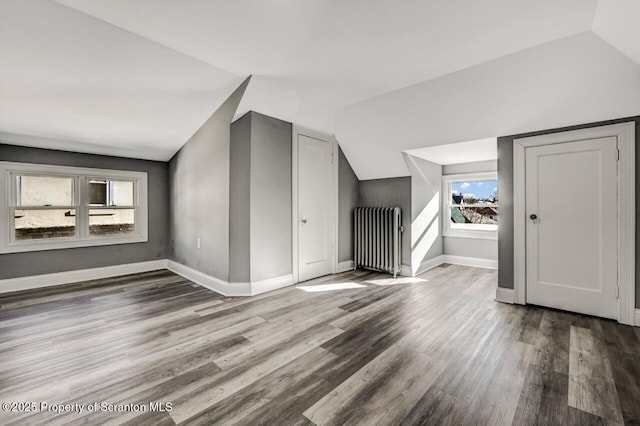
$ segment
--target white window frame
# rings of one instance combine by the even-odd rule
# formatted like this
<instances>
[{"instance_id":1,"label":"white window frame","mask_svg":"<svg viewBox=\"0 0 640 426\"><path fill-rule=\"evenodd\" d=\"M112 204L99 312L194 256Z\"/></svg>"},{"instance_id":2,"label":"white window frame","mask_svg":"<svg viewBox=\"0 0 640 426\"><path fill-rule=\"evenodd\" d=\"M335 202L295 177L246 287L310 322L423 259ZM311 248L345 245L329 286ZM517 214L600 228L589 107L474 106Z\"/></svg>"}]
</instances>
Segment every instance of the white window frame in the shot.
<instances>
[{"instance_id":1,"label":"white window frame","mask_svg":"<svg viewBox=\"0 0 640 426\"><path fill-rule=\"evenodd\" d=\"M483 173L476 173L449 175L444 175L442 180L443 182L442 212L443 236L448 237L469 238L497 240L498 236L497 226L495 230L466 229L455 229L451 227L450 206L452 197L451 188L452 183L481 181L492 180L497 180L497 172L485 172Z\"/></svg>"},{"instance_id":2,"label":"white window frame","mask_svg":"<svg viewBox=\"0 0 640 426\"><path fill-rule=\"evenodd\" d=\"M11 162L0 162L0 254L83 247L148 242L148 215L147 172L100 169ZM76 234L72 237L16 241L15 236L15 224L14 209L31 210L30 206L17 206L17 186L15 182L15 175L35 175L68 177L74 180L73 206L53 206L76 211ZM103 209L110 210L135 208L135 232L127 235L110 235L91 236L89 232L89 210ZM130 181L134 183L133 206L97 206L89 204L89 179L120 180Z\"/></svg>"}]
</instances>

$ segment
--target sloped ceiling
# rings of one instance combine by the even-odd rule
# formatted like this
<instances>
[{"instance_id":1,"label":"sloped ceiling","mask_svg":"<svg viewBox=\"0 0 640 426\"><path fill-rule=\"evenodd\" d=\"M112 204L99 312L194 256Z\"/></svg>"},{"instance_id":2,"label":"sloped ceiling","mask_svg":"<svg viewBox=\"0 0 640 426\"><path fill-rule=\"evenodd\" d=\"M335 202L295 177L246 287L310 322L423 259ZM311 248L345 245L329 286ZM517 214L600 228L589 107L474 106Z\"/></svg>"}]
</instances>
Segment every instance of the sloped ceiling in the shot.
<instances>
[{"instance_id":1,"label":"sloped ceiling","mask_svg":"<svg viewBox=\"0 0 640 426\"><path fill-rule=\"evenodd\" d=\"M400 116L399 122L386 119L387 111L376 101L394 98L394 93L424 84L444 84L439 94L449 87L446 78L539 46L557 43L567 49L576 48L564 38L596 28L613 48L589 32L589 42L599 49L635 57L639 43L630 43L627 37L637 37L636 25L627 18L622 31L618 27L633 4L611 7L608 0L562 0L538 3L527 0L455 0L444 2L418 2L321 0L310 2L294 0L56 0L0 0L0 132L1 141L154 159L169 159L247 75L254 75L238 111L238 116L251 109L328 133L336 133L359 178L406 175L408 170L397 167L395 157L402 164L401 150L429 145L436 138L428 134L394 135L398 124L424 119L423 111L433 108L432 101L394 104L392 117ZM479 129L460 132L457 123L448 139L456 142L498 136ZM610 72L599 75L598 81L618 76ZM416 131L433 130L418 125L405 127ZM544 102L536 111L536 115L547 114ZM563 67L568 60L551 63L552 67ZM467 96L467 103L487 100ZM476 81L469 90L481 90ZM391 154L392 162L382 161Z\"/></svg>"},{"instance_id":2,"label":"sloped ceiling","mask_svg":"<svg viewBox=\"0 0 640 426\"><path fill-rule=\"evenodd\" d=\"M612 1L600 0L597 4L596 12L594 17L593 30L596 34L616 48L624 54L640 65L640 1L634 0L620 0Z\"/></svg>"},{"instance_id":3,"label":"sloped ceiling","mask_svg":"<svg viewBox=\"0 0 640 426\"><path fill-rule=\"evenodd\" d=\"M0 4L0 131L1 141L42 147L161 160L168 160L189 138L243 80L238 76L129 32L92 18L73 9L47 1L2 0Z\"/></svg>"},{"instance_id":4,"label":"sloped ceiling","mask_svg":"<svg viewBox=\"0 0 640 426\"><path fill-rule=\"evenodd\" d=\"M382 95L343 109L337 114L335 134L339 141L349 141L341 146L360 180L408 175L401 151L430 146L461 142L566 126L628 116L640 113L640 67L591 32L585 32L497 59L454 73ZM357 155L366 151L366 156Z\"/></svg>"}]
</instances>

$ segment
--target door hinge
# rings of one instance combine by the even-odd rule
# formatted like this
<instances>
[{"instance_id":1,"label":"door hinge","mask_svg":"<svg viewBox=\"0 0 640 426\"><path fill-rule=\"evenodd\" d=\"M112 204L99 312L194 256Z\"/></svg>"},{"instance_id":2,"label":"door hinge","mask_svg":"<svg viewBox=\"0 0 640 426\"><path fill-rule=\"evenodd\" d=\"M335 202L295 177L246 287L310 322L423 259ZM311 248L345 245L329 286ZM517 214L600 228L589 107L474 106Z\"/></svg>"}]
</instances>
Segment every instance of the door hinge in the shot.
<instances>
[{"instance_id":1,"label":"door hinge","mask_svg":"<svg viewBox=\"0 0 640 426\"><path fill-rule=\"evenodd\" d=\"M620 161L620 151L618 148L617 153L617 161Z\"/></svg>"},{"instance_id":2,"label":"door hinge","mask_svg":"<svg viewBox=\"0 0 640 426\"><path fill-rule=\"evenodd\" d=\"M616 298L619 299L620 293L620 289L619 285L617 285L617 289Z\"/></svg>"}]
</instances>

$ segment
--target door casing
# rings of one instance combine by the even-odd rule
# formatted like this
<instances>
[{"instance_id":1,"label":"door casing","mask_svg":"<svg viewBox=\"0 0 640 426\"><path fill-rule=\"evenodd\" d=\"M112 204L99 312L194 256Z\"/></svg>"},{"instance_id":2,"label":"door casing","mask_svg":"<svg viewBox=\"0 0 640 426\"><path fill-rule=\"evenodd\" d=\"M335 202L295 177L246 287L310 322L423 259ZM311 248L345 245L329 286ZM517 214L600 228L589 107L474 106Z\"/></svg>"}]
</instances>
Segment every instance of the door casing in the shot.
<instances>
[{"instance_id":1,"label":"door casing","mask_svg":"<svg viewBox=\"0 0 640 426\"><path fill-rule=\"evenodd\" d=\"M338 233L339 225L338 220L339 184L338 145L337 141L333 136L298 126L293 124L292 129L292 269L293 283L299 283L299 200L298 193L299 171L298 157L299 135L302 135L330 143L332 147L332 161L331 204L329 208L331 212L331 227L332 231L330 236L331 246L331 273L337 273L338 255Z\"/></svg>"},{"instance_id":2,"label":"door casing","mask_svg":"<svg viewBox=\"0 0 640 426\"><path fill-rule=\"evenodd\" d=\"M526 149L530 147L563 143L614 136L618 143L619 154L618 169L618 282L619 289L618 310L618 322L629 325L640 325L635 323L635 172L635 122L624 123L523 138L514 140L514 287L514 303L526 305L526 188L525 169Z\"/></svg>"}]
</instances>

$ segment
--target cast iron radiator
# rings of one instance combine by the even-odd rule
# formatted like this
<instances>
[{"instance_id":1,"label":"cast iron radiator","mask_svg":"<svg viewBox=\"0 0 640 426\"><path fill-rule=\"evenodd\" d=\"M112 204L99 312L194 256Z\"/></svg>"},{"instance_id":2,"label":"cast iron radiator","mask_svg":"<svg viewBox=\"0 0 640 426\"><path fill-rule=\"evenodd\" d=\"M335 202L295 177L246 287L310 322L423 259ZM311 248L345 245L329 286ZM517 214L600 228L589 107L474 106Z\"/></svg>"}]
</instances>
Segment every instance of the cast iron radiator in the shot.
<instances>
[{"instance_id":1,"label":"cast iron radiator","mask_svg":"<svg viewBox=\"0 0 640 426\"><path fill-rule=\"evenodd\" d=\"M403 230L401 224L401 209L397 207L357 207L354 211L354 259L355 267L387 272L396 276L401 271L401 239Z\"/></svg>"}]
</instances>

